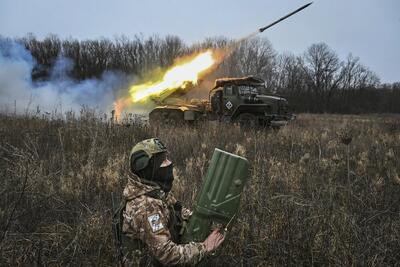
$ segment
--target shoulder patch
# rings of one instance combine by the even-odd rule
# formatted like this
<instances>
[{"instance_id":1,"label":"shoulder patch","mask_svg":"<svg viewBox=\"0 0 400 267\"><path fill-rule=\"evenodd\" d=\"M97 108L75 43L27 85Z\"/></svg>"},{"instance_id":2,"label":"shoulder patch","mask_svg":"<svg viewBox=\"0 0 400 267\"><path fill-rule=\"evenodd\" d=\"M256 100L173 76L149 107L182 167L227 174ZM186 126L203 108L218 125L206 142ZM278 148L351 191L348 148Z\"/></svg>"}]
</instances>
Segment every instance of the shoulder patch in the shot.
<instances>
[{"instance_id":1,"label":"shoulder patch","mask_svg":"<svg viewBox=\"0 0 400 267\"><path fill-rule=\"evenodd\" d=\"M153 232L156 232L163 229L164 227L164 226L161 221L161 215L158 213L150 215L147 219Z\"/></svg>"}]
</instances>

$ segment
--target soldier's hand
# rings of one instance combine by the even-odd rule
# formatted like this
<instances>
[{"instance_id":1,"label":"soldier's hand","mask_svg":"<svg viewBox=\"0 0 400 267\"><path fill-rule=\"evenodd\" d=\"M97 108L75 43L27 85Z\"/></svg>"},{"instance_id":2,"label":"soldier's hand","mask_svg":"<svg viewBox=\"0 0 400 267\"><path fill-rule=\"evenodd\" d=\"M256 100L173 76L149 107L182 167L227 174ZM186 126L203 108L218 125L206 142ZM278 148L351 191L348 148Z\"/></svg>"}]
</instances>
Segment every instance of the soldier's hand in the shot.
<instances>
[{"instance_id":1,"label":"soldier's hand","mask_svg":"<svg viewBox=\"0 0 400 267\"><path fill-rule=\"evenodd\" d=\"M219 229L215 229L206 239L203 243L205 246L207 252L211 252L218 248L224 240L224 235L222 235L219 231Z\"/></svg>"}]
</instances>

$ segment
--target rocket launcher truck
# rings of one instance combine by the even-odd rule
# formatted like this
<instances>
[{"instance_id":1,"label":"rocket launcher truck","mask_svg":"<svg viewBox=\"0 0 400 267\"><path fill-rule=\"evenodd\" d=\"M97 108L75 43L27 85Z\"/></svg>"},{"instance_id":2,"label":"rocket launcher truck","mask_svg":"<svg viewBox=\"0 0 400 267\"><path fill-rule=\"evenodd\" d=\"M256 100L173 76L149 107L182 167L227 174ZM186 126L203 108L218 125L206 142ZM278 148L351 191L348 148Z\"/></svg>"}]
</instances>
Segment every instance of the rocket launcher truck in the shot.
<instances>
[{"instance_id":1,"label":"rocket launcher truck","mask_svg":"<svg viewBox=\"0 0 400 267\"><path fill-rule=\"evenodd\" d=\"M280 96L269 94L264 82L262 79L250 76L239 78L224 78L215 80L215 85L209 92L208 100L191 100L190 103L183 103L179 100L172 103L168 100L174 99L174 97L180 97L185 94L185 90L179 90L172 93L167 92L153 99L158 105L149 114L149 122L154 125L165 124L180 124L186 122L192 122L208 120L237 123L244 126L251 127L261 126L272 127L279 127L287 124L287 122L295 118L289 110L288 100Z\"/></svg>"}]
</instances>

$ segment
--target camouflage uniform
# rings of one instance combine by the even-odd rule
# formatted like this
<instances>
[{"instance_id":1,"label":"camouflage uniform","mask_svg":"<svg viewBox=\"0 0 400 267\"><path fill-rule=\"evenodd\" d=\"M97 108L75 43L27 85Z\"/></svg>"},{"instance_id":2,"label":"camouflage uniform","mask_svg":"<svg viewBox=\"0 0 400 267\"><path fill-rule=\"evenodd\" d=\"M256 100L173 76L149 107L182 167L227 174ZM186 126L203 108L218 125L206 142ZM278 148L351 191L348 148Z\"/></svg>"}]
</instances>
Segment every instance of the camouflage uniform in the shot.
<instances>
[{"instance_id":1,"label":"camouflage uniform","mask_svg":"<svg viewBox=\"0 0 400 267\"><path fill-rule=\"evenodd\" d=\"M171 193L167 194L156 185L142 183L139 177L133 175L129 180L123 192L123 196L126 204L122 214L122 232L126 238L123 242L124 262L125 266L165 265L188 264L195 264L202 260L206 253L204 244L200 243L178 244L179 240L179 229L176 229L177 223L175 216L176 207L178 203ZM183 219L187 219L190 211L186 209L182 209ZM149 260L147 251L153 256L153 261Z\"/></svg>"}]
</instances>

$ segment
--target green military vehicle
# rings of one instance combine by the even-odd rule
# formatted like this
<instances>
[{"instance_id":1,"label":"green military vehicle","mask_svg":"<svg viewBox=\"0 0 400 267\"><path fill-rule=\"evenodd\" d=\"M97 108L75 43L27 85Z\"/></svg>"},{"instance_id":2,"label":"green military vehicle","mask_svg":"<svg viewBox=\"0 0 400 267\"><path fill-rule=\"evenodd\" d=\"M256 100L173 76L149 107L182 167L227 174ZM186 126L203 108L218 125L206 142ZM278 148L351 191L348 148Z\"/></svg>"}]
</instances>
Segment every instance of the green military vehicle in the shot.
<instances>
[{"instance_id":1,"label":"green military vehicle","mask_svg":"<svg viewBox=\"0 0 400 267\"><path fill-rule=\"evenodd\" d=\"M166 100L172 96L168 94L160 97L157 100L158 106L151 111L149 115L150 124L166 123L170 124L174 124L186 122L192 122L204 120L215 120L225 122L231 122L250 127L262 126L271 127L279 127L287 124L288 121L294 119L294 115L289 112L288 101L283 97L267 94L264 80L251 76L240 78L229 78L217 79L214 86L209 93L209 100L191 100L190 103L180 103L166 104ZM178 94L184 92L178 90Z\"/></svg>"}]
</instances>

